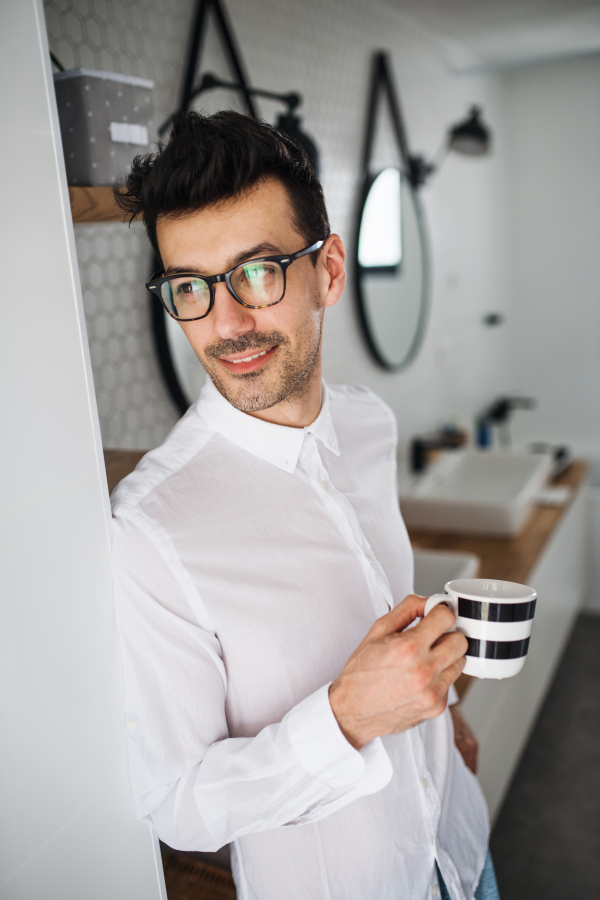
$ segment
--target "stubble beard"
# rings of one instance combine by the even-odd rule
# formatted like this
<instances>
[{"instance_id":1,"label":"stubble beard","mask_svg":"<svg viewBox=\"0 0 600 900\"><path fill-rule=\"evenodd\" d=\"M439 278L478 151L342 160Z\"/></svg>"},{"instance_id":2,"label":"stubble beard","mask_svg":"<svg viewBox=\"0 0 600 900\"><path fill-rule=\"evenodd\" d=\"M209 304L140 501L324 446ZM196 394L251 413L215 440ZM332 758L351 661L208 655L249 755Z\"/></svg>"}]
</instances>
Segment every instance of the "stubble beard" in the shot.
<instances>
[{"instance_id":1,"label":"stubble beard","mask_svg":"<svg viewBox=\"0 0 600 900\"><path fill-rule=\"evenodd\" d=\"M243 412L250 413L268 409L278 404L300 399L307 394L315 377L320 356L322 325L322 318L316 316L316 327L308 327L301 333L297 351L293 351L289 340L283 333L276 331L260 333L254 332L241 336L235 340L224 340L206 347L200 360L219 392L237 409ZM224 377L215 358L252 350L270 348L277 345L275 380L268 379L267 383L261 383L261 379L267 374L273 363L267 363L267 373L261 369L240 375L233 374L230 378Z\"/></svg>"}]
</instances>

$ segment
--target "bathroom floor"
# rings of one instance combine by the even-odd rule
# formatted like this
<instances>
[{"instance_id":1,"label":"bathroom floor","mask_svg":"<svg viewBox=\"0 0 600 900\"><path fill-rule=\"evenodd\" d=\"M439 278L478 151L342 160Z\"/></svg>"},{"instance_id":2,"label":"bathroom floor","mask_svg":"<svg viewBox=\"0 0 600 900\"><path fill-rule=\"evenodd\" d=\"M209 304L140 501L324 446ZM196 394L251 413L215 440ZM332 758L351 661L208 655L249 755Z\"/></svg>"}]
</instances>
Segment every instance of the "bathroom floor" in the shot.
<instances>
[{"instance_id":1,"label":"bathroom floor","mask_svg":"<svg viewBox=\"0 0 600 900\"><path fill-rule=\"evenodd\" d=\"M236 891L232 876L229 872L208 864L194 857L193 853L182 853L174 851L162 843L161 847L163 867L168 900L236 900Z\"/></svg>"},{"instance_id":2,"label":"bathroom floor","mask_svg":"<svg viewBox=\"0 0 600 900\"><path fill-rule=\"evenodd\" d=\"M579 617L492 834L491 847L502 900L582 900L600 896L600 616L587 614Z\"/></svg>"}]
</instances>

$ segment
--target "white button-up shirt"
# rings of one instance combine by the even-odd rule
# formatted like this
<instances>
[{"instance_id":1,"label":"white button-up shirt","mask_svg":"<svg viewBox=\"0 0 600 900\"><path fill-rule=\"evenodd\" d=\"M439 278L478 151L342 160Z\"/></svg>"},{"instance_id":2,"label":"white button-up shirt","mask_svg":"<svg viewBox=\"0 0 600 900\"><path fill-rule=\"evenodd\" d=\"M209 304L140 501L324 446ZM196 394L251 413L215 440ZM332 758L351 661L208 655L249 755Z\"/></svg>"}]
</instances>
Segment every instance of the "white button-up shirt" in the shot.
<instances>
[{"instance_id":1,"label":"white button-up shirt","mask_svg":"<svg viewBox=\"0 0 600 900\"><path fill-rule=\"evenodd\" d=\"M357 752L345 739L330 708L327 689L374 622L413 590L412 552L398 506L396 487L396 424L391 410L365 387L324 387L321 413L312 425L300 430L271 424L238 411L207 380L200 397L159 448L150 452L113 493L113 550L117 613L122 643L127 702L126 730L137 810L172 848L211 851L231 842L233 869L239 900L424 900L436 890L436 859L453 900L472 900L489 841L487 813L481 790L454 747L449 713L402 733L374 739Z\"/></svg>"}]
</instances>

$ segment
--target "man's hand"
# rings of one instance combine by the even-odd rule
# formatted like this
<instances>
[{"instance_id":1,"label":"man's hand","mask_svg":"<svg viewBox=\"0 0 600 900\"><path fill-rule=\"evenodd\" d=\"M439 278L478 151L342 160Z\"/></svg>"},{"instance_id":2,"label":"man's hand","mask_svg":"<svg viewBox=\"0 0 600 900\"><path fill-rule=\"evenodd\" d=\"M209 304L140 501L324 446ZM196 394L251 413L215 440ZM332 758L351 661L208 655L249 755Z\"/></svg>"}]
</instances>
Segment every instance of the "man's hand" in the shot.
<instances>
[{"instance_id":1,"label":"man's hand","mask_svg":"<svg viewBox=\"0 0 600 900\"><path fill-rule=\"evenodd\" d=\"M476 737L472 731L465 718L459 703L455 703L449 707L453 722L454 728L455 744L468 768L475 774L477 773L479 743Z\"/></svg>"},{"instance_id":2,"label":"man's hand","mask_svg":"<svg viewBox=\"0 0 600 900\"><path fill-rule=\"evenodd\" d=\"M426 598L410 594L398 606L376 621L329 690L330 703L341 730L349 742L358 749L375 737L404 731L427 719L436 717L445 709L449 687L463 670L465 663L464 657L468 646L466 638L458 632L445 633L455 623L454 614L444 605L437 606L412 629L403 630L417 618L423 616Z\"/></svg>"}]
</instances>

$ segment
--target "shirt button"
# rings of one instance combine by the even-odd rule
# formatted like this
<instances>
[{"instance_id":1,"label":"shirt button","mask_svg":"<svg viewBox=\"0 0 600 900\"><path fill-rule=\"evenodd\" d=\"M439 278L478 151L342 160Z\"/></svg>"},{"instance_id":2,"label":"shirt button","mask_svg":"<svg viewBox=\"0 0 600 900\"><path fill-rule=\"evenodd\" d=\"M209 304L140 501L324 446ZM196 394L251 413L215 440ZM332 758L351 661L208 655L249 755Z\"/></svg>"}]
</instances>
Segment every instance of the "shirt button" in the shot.
<instances>
[{"instance_id":1,"label":"shirt button","mask_svg":"<svg viewBox=\"0 0 600 900\"><path fill-rule=\"evenodd\" d=\"M432 889L432 893L433 897L437 897L439 894L439 888L436 884Z\"/></svg>"},{"instance_id":2,"label":"shirt button","mask_svg":"<svg viewBox=\"0 0 600 900\"><path fill-rule=\"evenodd\" d=\"M372 558L370 554L369 553L365 553L365 557L366 561L370 564L372 563Z\"/></svg>"},{"instance_id":3,"label":"shirt button","mask_svg":"<svg viewBox=\"0 0 600 900\"><path fill-rule=\"evenodd\" d=\"M134 733L137 729L137 723L133 720L129 720L128 725L128 729Z\"/></svg>"},{"instance_id":4,"label":"shirt button","mask_svg":"<svg viewBox=\"0 0 600 900\"><path fill-rule=\"evenodd\" d=\"M425 790L429 789L428 788L428 780L427 778L423 778L422 780L422 784Z\"/></svg>"},{"instance_id":5,"label":"shirt button","mask_svg":"<svg viewBox=\"0 0 600 900\"><path fill-rule=\"evenodd\" d=\"M323 480L321 483L321 486L324 491L329 491L330 487L329 483L327 481Z\"/></svg>"},{"instance_id":6,"label":"shirt button","mask_svg":"<svg viewBox=\"0 0 600 900\"><path fill-rule=\"evenodd\" d=\"M309 432L305 432L304 437L304 442L306 442L309 438L310 434Z\"/></svg>"}]
</instances>

